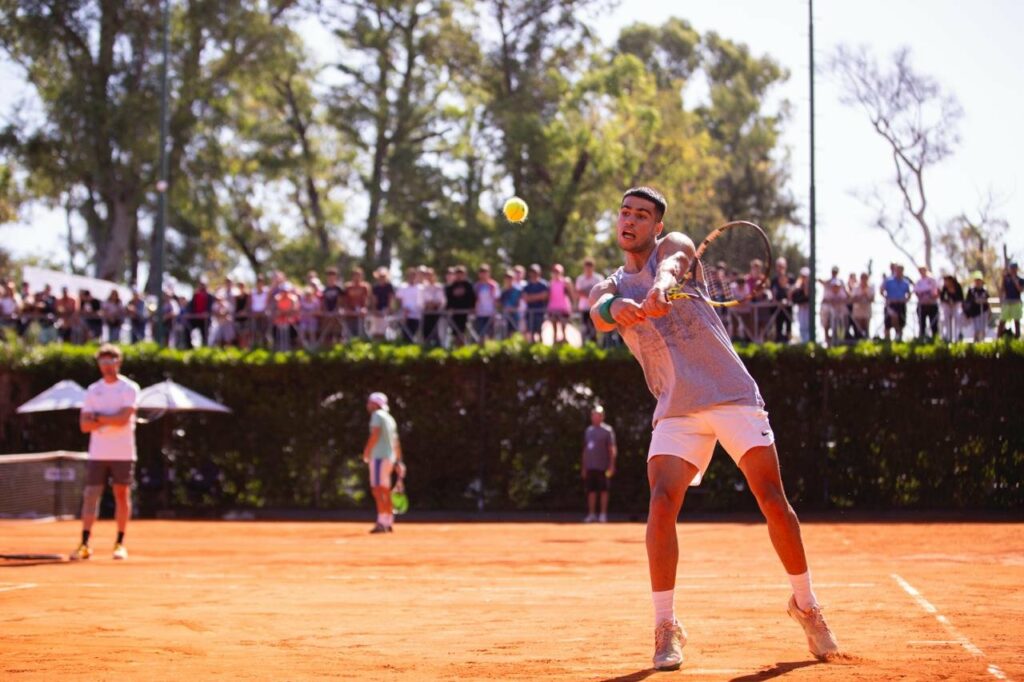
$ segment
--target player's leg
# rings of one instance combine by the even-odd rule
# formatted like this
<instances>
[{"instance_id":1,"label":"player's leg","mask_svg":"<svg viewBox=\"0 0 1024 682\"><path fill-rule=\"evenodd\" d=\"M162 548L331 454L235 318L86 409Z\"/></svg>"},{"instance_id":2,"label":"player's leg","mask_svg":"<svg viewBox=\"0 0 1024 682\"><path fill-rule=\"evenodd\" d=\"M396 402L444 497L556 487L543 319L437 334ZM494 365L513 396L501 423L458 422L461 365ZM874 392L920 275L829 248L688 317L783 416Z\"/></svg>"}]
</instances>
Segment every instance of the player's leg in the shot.
<instances>
[{"instance_id":1,"label":"player's leg","mask_svg":"<svg viewBox=\"0 0 1024 682\"><path fill-rule=\"evenodd\" d=\"M656 455L648 459L648 474L651 493L646 536L646 540L655 616L655 650L652 663L656 669L671 670L679 668L682 662L686 635L674 614L674 589L678 559L678 541L676 533L676 522L687 488L700 471L697 466L676 456Z\"/></svg>"},{"instance_id":2,"label":"player's leg","mask_svg":"<svg viewBox=\"0 0 1024 682\"><path fill-rule=\"evenodd\" d=\"M124 545L124 537L129 519L131 518L132 511L131 492L131 486L127 484L114 483L113 490L115 501L115 517L117 528L117 537L114 549L114 558L120 560L127 559L127 551Z\"/></svg>"},{"instance_id":3,"label":"player's leg","mask_svg":"<svg viewBox=\"0 0 1024 682\"><path fill-rule=\"evenodd\" d=\"M609 498L609 491L607 488L600 492L600 512L599 521L603 522L607 522L607 517Z\"/></svg>"},{"instance_id":4,"label":"player's leg","mask_svg":"<svg viewBox=\"0 0 1024 682\"><path fill-rule=\"evenodd\" d=\"M587 502L587 515L583 521L587 523L592 522L596 520L597 493L590 485L589 481L588 479Z\"/></svg>"},{"instance_id":5,"label":"player's leg","mask_svg":"<svg viewBox=\"0 0 1024 682\"><path fill-rule=\"evenodd\" d=\"M85 560L91 557L92 553L89 544L92 527L98 515L98 510L108 471L107 463L95 460L87 460L86 466L81 513L82 527L80 544L71 555L71 560Z\"/></svg>"},{"instance_id":6,"label":"player's leg","mask_svg":"<svg viewBox=\"0 0 1024 682\"><path fill-rule=\"evenodd\" d=\"M798 519L785 494L780 474L776 447L773 443L766 446L757 446L750 449L741 457L739 464L767 522L770 539L789 577L793 590L787 609L790 616L802 626L811 652L818 660L827 660L836 656L839 651L838 645L822 614L813 591Z\"/></svg>"}]
</instances>

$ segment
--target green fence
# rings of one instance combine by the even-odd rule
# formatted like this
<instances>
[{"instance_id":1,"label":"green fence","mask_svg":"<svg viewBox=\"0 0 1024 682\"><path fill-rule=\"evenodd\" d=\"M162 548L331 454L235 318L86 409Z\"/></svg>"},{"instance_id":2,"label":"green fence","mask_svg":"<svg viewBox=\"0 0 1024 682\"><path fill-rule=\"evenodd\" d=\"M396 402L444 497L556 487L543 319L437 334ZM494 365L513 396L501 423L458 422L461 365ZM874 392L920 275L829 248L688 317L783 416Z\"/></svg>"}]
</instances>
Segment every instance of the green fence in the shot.
<instances>
[{"instance_id":1,"label":"green fence","mask_svg":"<svg viewBox=\"0 0 1024 682\"><path fill-rule=\"evenodd\" d=\"M619 437L619 472L613 482L614 510L643 513L647 502L645 460L653 403L636 362L623 350L530 347L515 341L467 347L451 353L414 347L357 344L314 355L206 349L187 353L145 346L127 348L124 371L144 387L168 377L231 406L233 415L169 415L139 428L139 501L143 514L166 508L198 514L241 508L340 509L370 506L360 453L367 434L366 395L376 389L390 395L409 467L407 486L418 510L569 510L581 507L580 451L591 405L600 401ZM1024 502L1024 342L937 346L867 342L847 348L752 346L739 349L766 399L776 435L787 489L798 509L1021 509ZM86 448L74 412L18 417L13 408L62 378L88 385L97 378L89 347L0 348L0 450L14 452ZM688 509L755 509L737 468L720 452L700 487L688 493Z\"/></svg>"}]
</instances>

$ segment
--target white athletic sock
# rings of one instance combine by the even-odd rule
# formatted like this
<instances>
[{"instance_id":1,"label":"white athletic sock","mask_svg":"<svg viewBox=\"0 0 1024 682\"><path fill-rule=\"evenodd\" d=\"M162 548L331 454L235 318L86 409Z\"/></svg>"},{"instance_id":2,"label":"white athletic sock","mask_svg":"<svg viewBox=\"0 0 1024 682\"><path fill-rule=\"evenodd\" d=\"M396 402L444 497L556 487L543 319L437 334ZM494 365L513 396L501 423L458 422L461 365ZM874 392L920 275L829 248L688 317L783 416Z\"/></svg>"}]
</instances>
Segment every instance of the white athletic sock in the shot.
<instances>
[{"instance_id":1,"label":"white athletic sock","mask_svg":"<svg viewBox=\"0 0 1024 682\"><path fill-rule=\"evenodd\" d=\"M389 527L393 525L394 523L394 515L392 514L386 514L386 521L385 525Z\"/></svg>"},{"instance_id":2,"label":"white athletic sock","mask_svg":"<svg viewBox=\"0 0 1024 682\"><path fill-rule=\"evenodd\" d=\"M652 592L652 597L654 608L654 620L656 628L661 623L665 621L674 621L674 589L657 592Z\"/></svg>"},{"instance_id":3,"label":"white athletic sock","mask_svg":"<svg viewBox=\"0 0 1024 682\"><path fill-rule=\"evenodd\" d=\"M811 578L809 570L804 573L797 575L788 575L793 591L797 605L801 610L805 611L811 608L819 605L812 588Z\"/></svg>"},{"instance_id":4,"label":"white athletic sock","mask_svg":"<svg viewBox=\"0 0 1024 682\"><path fill-rule=\"evenodd\" d=\"M387 515L382 513L381 513L377 515L377 522L379 525L386 526Z\"/></svg>"}]
</instances>

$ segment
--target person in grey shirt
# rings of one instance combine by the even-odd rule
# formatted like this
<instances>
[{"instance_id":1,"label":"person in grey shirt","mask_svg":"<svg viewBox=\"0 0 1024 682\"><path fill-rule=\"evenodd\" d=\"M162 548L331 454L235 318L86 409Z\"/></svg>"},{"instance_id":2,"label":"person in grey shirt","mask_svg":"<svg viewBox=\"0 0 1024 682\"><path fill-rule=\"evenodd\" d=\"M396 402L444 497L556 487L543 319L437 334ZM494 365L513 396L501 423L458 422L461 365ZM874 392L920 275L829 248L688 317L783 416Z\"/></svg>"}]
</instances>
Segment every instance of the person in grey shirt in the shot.
<instances>
[{"instance_id":1,"label":"person in grey shirt","mask_svg":"<svg viewBox=\"0 0 1024 682\"><path fill-rule=\"evenodd\" d=\"M626 191L620 203L616 229L617 246L624 252L625 264L592 290L592 317L599 332L618 331L641 366L649 389L657 400L652 421L653 431L647 459L651 493L646 540L655 617L655 669L676 669L682 664L686 634L674 613L674 591L679 550L676 524L687 487L699 484L718 441L737 464L767 521L770 538L794 589L786 611L802 626L812 653L824 661L839 655L838 646L824 619L813 591L799 523L783 489L774 435L757 386L733 348L723 324L713 308L698 297L671 305L665 293L689 273L697 253L691 238L675 231L662 236L667 201L657 190L644 186ZM698 263L695 278L684 284L689 293L706 298L703 271Z\"/></svg>"},{"instance_id":2,"label":"person in grey shirt","mask_svg":"<svg viewBox=\"0 0 1024 682\"><path fill-rule=\"evenodd\" d=\"M604 423L604 408L596 404L591 413L591 425L585 430L581 471L587 498L588 513L584 520L585 523L599 522L603 523L607 522L610 481L615 472L616 450L615 432L611 426ZM598 497L600 501L600 514L596 515Z\"/></svg>"}]
</instances>

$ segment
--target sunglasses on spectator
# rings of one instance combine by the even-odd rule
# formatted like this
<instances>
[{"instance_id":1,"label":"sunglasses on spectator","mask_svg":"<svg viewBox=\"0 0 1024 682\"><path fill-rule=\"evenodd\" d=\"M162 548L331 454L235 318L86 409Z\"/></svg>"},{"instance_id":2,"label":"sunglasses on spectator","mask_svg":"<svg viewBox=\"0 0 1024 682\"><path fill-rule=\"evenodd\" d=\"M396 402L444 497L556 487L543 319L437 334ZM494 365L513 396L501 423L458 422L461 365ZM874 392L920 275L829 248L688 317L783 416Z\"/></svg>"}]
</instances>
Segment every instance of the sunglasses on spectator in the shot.
<instances>
[{"instance_id":1,"label":"sunglasses on spectator","mask_svg":"<svg viewBox=\"0 0 1024 682\"><path fill-rule=\"evenodd\" d=\"M97 360L98 364L102 366L107 365L116 365L121 361L115 357L102 357Z\"/></svg>"}]
</instances>

